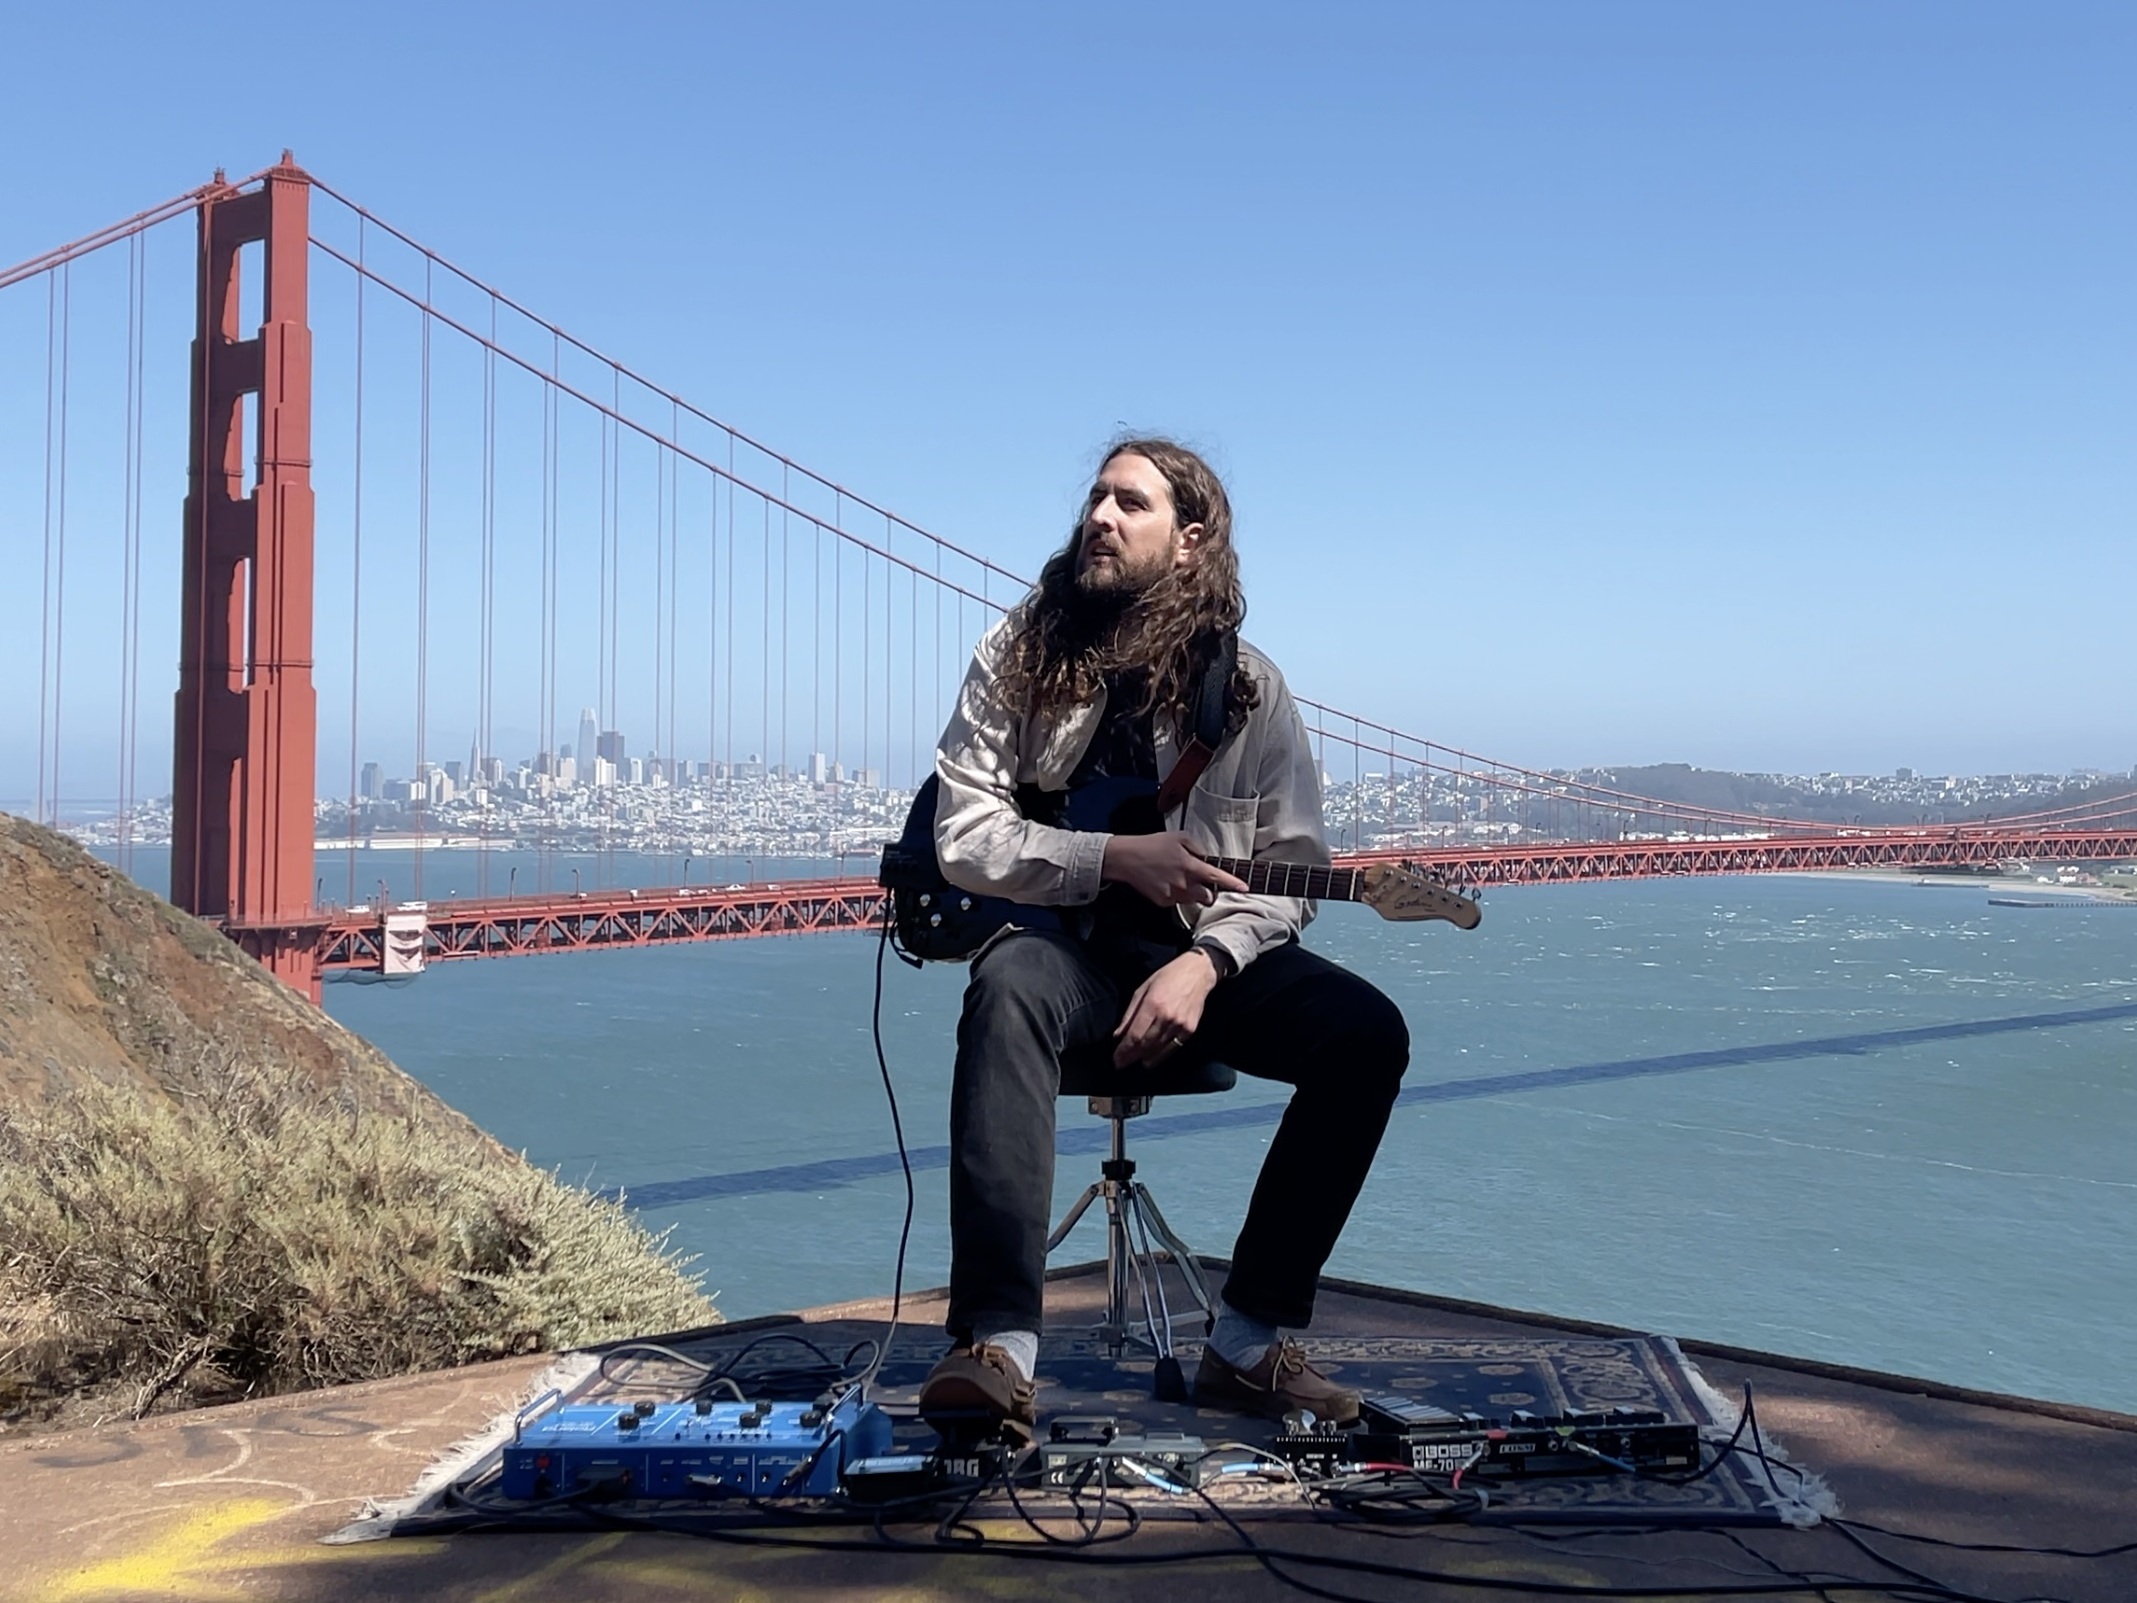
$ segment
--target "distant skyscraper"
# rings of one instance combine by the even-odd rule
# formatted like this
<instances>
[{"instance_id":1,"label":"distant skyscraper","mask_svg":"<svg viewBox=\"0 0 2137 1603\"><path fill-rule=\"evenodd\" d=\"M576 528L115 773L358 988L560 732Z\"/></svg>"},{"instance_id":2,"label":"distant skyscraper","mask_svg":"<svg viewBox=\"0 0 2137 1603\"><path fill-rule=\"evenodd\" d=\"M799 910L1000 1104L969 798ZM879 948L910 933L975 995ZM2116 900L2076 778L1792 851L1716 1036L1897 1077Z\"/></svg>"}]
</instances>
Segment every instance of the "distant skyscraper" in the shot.
<instances>
[{"instance_id":1,"label":"distant skyscraper","mask_svg":"<svg viewBox=\"0 0 2137 1603\"><path fill-rule=\"evenodd\" d=\"M812 753L809 762L809 778L811 783L821 785L827 782L828 773L826 756L822 753Z\"/></svg>"},{"instance_id":2,"label":"distant skyscraper","mask_svg":"<svg viewBox=\"0 0 2137 1603\"><path fill-rule=\"evenodd\" d=\"M625 736L619 731L602 731L597 737L596 754L618 765L620 770L626 759Z\"/></svg>"},{"instance_id":3,"label":"distant skyscraper","mask_svg":"<svg viewBox=\"0 0 2137 1603\"><path fill-rule=\"evenodd\" d=\"M597 752L598 730L597 716L594 707L582 708L579 724L577 741L574 747L574 755L582 764L589 762L597 755L606 755Z\"/></svg>"},{"instance_id":4,"label":"distant skyscraper","mask_svg":"<svg viewBox=\"0 0 2137 1603\"><path fill-rule=\"evenodd\" d=\"M376 762L367 762L362 765L359 793L363 799L377 800L382 798L383 778L381 766Z\"/></svg>"}]
</instances>

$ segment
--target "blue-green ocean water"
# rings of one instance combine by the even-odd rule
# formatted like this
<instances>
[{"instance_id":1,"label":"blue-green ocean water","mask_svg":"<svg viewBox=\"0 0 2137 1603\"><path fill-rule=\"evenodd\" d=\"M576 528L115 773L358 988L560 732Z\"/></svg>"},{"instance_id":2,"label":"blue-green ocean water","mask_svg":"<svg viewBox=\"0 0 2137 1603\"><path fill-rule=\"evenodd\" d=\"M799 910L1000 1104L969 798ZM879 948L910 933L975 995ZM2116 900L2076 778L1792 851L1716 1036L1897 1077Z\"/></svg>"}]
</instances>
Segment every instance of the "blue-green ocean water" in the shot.
<instances>
[{"instance_id":1,"label":"blue-green ocean water","mask_svg":"<svg viewBox=\"0 0 2137 1603\"><path fill-rule=\"evenodd\" d=\"M2137 908L1993 908L1980 887L1784 876L1501 891L1478 931L1384 924L1362 908L1327 907L1308 942L1375 980L1403 1006L1413 1032L1412 1099L1400 1108L1330 1272L1361 1279L2136 1412L2137 1398ZM869 1035L873 938L815 936L637 952L445 965L407 986L330 985L328 1008L487 1128L572 1179L631 1189L893 1150ZM798 1190L759 1189L648 1208L735 1316L887 1292L904 1195L896 1171ZM1203 1250L1227 1251L1272 1127L1266 1123L1133 1142L1172 1223ZM961 969L886 969L884 1035L912 1146L942 1144ZM922 1171L907 1285L941 1284L947 1274L946 1175ZM1283 1088L1247 1081L1230 1097L1160 1105L1160 1114L1280 1102ZM1095 1175L1096 1157L1071 1155L1057 1172L1060 1205ZM437 896L468 867L433 853L428 891ZM1090 1257L1100 1240L1090 1223L1065 1251ZM671 882L677 865L645 862L644 878ZM1064 1130L1093 1122L1064 1102Z\"/></svg>"}]
</instances>

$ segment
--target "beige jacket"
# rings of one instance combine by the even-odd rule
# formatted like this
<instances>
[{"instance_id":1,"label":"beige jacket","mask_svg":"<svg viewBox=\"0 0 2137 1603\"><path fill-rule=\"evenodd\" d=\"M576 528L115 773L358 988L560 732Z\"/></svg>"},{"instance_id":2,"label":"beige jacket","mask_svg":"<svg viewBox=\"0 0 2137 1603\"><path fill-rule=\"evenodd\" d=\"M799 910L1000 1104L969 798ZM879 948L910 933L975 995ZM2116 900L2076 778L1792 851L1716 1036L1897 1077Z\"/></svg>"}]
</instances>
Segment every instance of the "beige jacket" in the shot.
<instances>
[{"instance_id":1,"label":"beige jacket","mask_svg":"<svg viewBox=\"0 0 2137 1603\"><path fill-rule=\"evenodd\" d=\"M1005 622L981 639L937 751L940 792L934 833L943 876L962 889L1034 905L1082 906L1098 896L1107 834L1059 829L1024 819L1013 800L1017 784L1063 789L1103 720L1105 693L1054 722L1001 708L994 688ZM1239 658L1259 688L1259 702L1240 731L1223 742L1182 809L1167 820L1209 855L1325 865L1331 860L1323 829L1320 777L1302 720L1278 669L1244 641ZM1182 910L1195 937L1219 944L1241 969L1262 952L1296 937L1317 909L1310 900L1222 892L1209 907ZM1180 752L1180 733L1173 720L1160 713L1153 728L1159 775L1169 774Z\"/></svg>"}]
</instances>

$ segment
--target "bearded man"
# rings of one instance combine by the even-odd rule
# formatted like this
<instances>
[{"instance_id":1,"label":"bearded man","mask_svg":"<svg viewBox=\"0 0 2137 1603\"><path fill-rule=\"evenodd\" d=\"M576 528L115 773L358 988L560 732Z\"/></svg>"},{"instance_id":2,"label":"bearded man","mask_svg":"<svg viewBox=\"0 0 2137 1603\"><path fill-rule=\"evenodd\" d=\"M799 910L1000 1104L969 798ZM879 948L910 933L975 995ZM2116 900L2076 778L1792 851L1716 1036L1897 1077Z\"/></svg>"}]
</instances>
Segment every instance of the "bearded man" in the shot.
<instances>
[{"instance_id":1,"label":"bearded man","mask_svg":"<svg viewBox=\"0 0 2137 1603\"><path fill-rule=\"evenodd\" d=\"M945 877L960 888L1059 913L1004 930L974 958L958 1034L951 1117L952 1284L946 1325L955 1345L922 1387L922 1413L985 1412L1013 1425L1032 1427L1048 1214L1053 1194L1056 1102L1064 1053L1105 1049L1120 1070L1194 1052L1295 1088L1257 1180L1193 1389L1197 1403L1279 1415L1296 1408L1339 1423L1358 1417L1359 1396L1319 1373L1287 1332L1309 1325L1319 1275L1364 1183L1409 1058L1402 1014L1378 989L1298 944L1313 902L1253 894L1206 855L1327 865L1319 779L1302 720L1275 666L1240 642L1223 737L1182 807L1158 834L1079 832L1057 828L1019 806L1018 790L1060 793L1100 778L1162 780L1180 757L1190 698L1244 617L1227 493L1202 457L1167 439L1125 438L1111 447L1066 547L1048 562L1033 592L981 641L938 749L937 853ZM1108 884L1190 913L1168 948L1109 929L1088 911Z\"/></svg>"}]
</instances>

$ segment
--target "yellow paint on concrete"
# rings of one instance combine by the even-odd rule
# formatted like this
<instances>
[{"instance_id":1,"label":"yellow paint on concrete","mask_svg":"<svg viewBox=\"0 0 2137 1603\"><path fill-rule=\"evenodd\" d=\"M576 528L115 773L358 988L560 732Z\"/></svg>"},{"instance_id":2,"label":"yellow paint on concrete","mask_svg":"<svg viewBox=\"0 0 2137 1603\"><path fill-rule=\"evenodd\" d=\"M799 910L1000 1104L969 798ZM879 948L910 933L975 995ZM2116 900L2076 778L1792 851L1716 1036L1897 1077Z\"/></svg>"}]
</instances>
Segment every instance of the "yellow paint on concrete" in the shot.
<instances>
[{"instance_id":1,"label":"yellow paint on concrete","mask_svg":"<svg viewBox=\"0 0 2137 1603\"><path fill-rule=\"evenodd\" d=\"M202 1508L168 1523L145 1545L62 1576L32 1596L40 1603L67 1603L71 1600L151 1596L182 1597L193 1603L245 1596L240 1589L211 1579L214 1571L226 1567L215 1561L216 1548L230 1538L264 1524L285 1512L291 1504L267 1499L243 1499Z\"/></svg>"}]
</instances>

